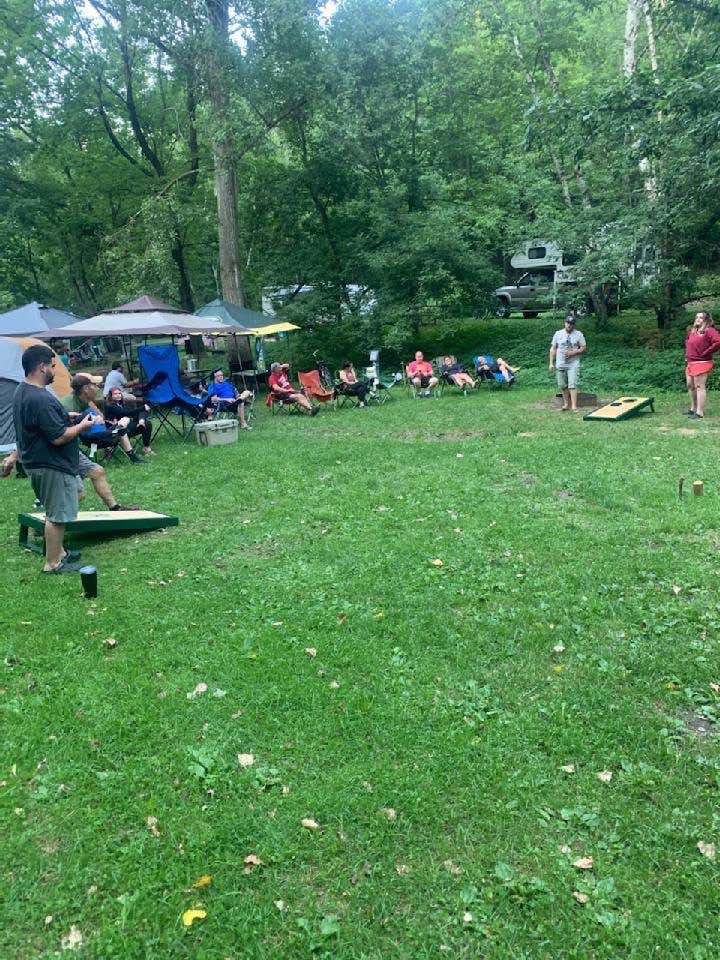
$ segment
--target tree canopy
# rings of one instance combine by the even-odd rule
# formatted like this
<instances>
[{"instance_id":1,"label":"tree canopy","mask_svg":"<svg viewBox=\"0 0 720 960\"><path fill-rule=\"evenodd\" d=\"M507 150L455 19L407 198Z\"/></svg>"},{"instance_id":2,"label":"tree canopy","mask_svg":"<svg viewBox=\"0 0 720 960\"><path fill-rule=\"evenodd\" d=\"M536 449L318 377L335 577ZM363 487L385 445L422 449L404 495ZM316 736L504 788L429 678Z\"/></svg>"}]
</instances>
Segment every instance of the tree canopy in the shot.
<instances>
[{"instance_id":1,"label":"tree canopy","mask_svg":"<svg viewBox=\"0 0 720 960\"><path fill-rule=\"evenodd\" d=\"M344 0L329 7L303 0L0 0L0 212L5 254L0 263L0 307L33 298L90 313L146 290L191 309L217 296L258 307L263 287L315 287L315 317L352 316L358 308L349 288L370 291L390 337L399 341L428 316L450 319L480 311L503 276L509 254L523 238L547 237L582 253L579 272L597 293L598 317L604 319L600 281L621 276L628 295L645 300L665 326L696 287L693 278L714 269L720 247L718 172L720 2L716 0L378 0ZM652 271L627 269L648 249L654 254Z\"/></svg>"}]
</instances>

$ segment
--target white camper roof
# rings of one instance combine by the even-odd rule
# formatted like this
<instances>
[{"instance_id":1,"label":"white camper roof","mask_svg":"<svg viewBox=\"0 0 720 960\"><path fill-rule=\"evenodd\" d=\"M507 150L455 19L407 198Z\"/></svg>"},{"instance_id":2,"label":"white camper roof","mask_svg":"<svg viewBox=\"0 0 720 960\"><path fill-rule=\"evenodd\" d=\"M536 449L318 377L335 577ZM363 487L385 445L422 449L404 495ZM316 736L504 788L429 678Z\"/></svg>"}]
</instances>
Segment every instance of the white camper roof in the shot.
<instances>
[{"instance_id":1,"label":"white camper roof","mask_svg":"<svg viewBox=\"0 0 720 960\"><path fill-rule=\"evenodd\" d=\"M536 239L526 242L511 257L510 263L513 268L525 270L540 267L555 266L562 263L563 252L557 244L551 241L540 239Z\"/></svg>"}]
</instances>

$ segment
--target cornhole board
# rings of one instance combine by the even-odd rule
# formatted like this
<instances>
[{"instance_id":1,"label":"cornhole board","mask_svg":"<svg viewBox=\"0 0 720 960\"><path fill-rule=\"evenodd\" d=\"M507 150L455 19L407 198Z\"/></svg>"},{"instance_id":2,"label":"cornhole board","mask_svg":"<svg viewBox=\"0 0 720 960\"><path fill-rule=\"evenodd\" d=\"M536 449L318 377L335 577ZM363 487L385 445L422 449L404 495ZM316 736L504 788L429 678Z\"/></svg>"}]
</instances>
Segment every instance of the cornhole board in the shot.
<instances>
[{"instance_id":1,"label":"cornhole board","mask_svg":"<svg viewBox=\"0 0 720 960\"><path fill-rule=\"evenodd\" d=\"M650 412L654 412L654 398L646 397L621 397L592 411L584 416L582 420L597 420L618 421L627 419L637 415L642 411L649 408Z\"/></svg>"},{"instance_id":2,"label":"cornhole board","mask_svg":"<svg viewBox=\"0 0 720 960\"><path fill-rule=\"evenodd\" d=\"M128 510L124 511L80 511L76 520L65 524L66 533L82 534L89 533L104 533L109 535L124 532L152 530L179 525L178 517L142 510ZM44 533L45 516L43 512L19 513L18 518L20 526L19 547L40 553L44 552L42 547L29 541L28 536L30 529Z\"/></svg>"}]
</instances>

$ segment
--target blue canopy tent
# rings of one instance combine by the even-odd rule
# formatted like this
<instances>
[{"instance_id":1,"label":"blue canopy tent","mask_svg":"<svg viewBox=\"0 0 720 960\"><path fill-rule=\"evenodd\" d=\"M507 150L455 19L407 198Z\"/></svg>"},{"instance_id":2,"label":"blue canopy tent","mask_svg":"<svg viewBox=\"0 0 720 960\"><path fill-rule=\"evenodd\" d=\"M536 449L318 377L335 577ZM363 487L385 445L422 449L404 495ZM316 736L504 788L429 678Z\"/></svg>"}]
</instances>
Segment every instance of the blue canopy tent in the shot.
<instances>
[{"instance_id":1,"label":"blue canopy tent","mask_svg":"<svg viewBox=\"0 0 720 960\"><path fill-rule=\"evenodd\" d=\"M65 327L79 322L81 318L69 312L46 306L35 301L4 313L0 314L0 336L20 336L41 333L57 327Z\"/></svg>"}]
</instances>

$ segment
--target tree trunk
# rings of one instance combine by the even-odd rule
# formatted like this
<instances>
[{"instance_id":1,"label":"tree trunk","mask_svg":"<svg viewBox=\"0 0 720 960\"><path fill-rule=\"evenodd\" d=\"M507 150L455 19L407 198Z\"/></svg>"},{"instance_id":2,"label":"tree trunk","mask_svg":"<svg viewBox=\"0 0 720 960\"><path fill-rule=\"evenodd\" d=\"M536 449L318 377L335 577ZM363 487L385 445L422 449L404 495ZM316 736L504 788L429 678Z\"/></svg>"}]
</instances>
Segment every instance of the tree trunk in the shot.
<instances>
[{"instance_id":1,"label":"tree trunk","mask_svg":"<svg viewBox=\"0 0 720 960\"><path fill-rule=\"evenodd\" d=\"M223 75L223 62L229 48L229 0L205 0L211 29L212 44L208 58L208 82L210 103L217 133L213 140L214 173L218 218L218 234L220 281L223 299L231 303L244 306L243 278L239 255L236 178L232 138L224 132L226 124L228 103Z\"/></svg>"},{"instance_id":2,"label":"tree trunk","mask_svg":"<svg viewBox=\"0 0 720 960\"><path fill-rule=\"evenodd\" d=\"M627 0L625 32L623 56L623 74L627 79L634 75L637 61L636 56L636 44L640 23L643 4L643 0Z\"/></svg>"}]
</instances>

